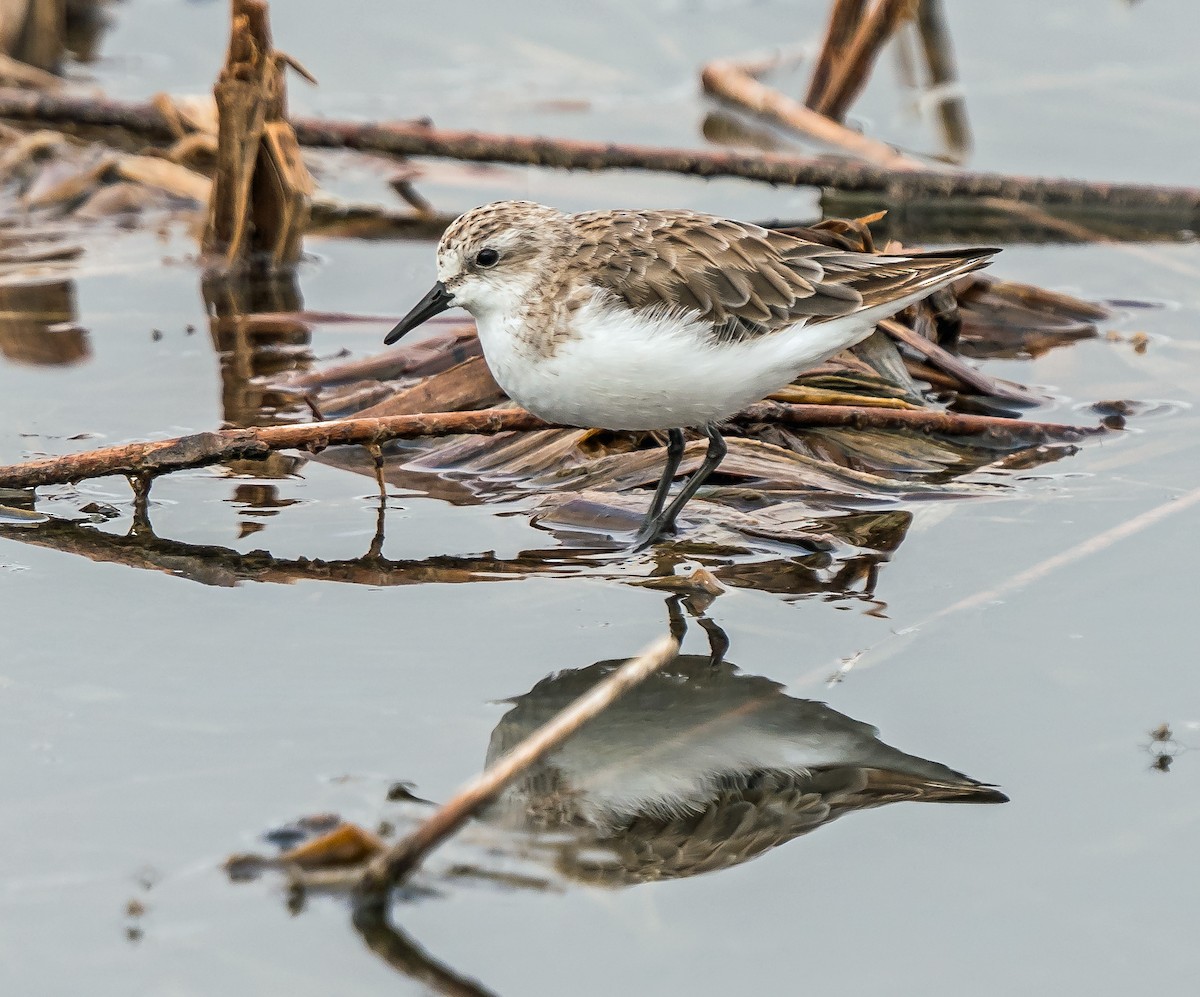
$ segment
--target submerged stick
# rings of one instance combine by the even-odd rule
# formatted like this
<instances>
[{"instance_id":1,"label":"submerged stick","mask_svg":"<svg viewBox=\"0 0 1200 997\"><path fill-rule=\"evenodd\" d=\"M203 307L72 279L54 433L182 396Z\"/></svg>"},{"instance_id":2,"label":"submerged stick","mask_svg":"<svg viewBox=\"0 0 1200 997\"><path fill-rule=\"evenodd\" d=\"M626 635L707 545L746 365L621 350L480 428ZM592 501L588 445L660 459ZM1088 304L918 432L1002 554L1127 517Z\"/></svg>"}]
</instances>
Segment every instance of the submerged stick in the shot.
<instances>
[{"instance_id":1,"label":"submerged stick","mask_svg":"<svg viewBox=\"0 0 1200 997\"><path fill-rule=\"evenodd\" d=\"M762 83L741 65L725 60L716 60L706 65L701 72L702 85L707 92L772 121L851 154L862 160L887 168L905 171L924 168L922 163L899 152L888 144L853 130L813 110L777 90Z\"/></svg>"},{"instance_id":2,"label":"submerged stick","mask_svg":"<svg viewBox=\"0 0 1200 997\"><path fill-rule=\"evenodd\" d=\"M414 831L371 862L364 872L358 885L359 906L377 909L384 907L388 891L399 882L433 849L453 834L516 778L559 746L585 723L605 710L622 695L676 657L680 644L673 635L661 638L636 657L626 662L581 696L465 786Z\"/></svg>"},{"instance_id":3,"label":"submerged stick","mask_svg":"<svg viewBox=\"0 0 1200 997\"><path fill-rule=\"evenodd\" d=\"M973 609L1003 601L1006 597L1045 577L1054 571L1101 551L1195 505L1200 502L1200 487L1174 497L1129 519L1082 541L1019 572L997 586L969 595L938 611L912 629L918 629L959 611Z\"/></svg>"},{"instance_id":4,"label":"submerged stick","mask_svg":"<svg viewBox=\"0 0 1200 997\"><path fill-rule=\"evenodd\" d=\"M331 560L305 557L283 558L258 550L243 553L220 545L196 544L157 536L151 529L124 535L96 529L88 520L51 519L34 527L0 522L0 538L82 557L96 563L117 564L136 569L161 572L209 586L229 588L244 582L287 585L302 581L387 587L434 583L443 584L477 583L525 577L547 567L542 560L517 558L507 560L488 554L476 556L437 555L425 558L393 560L369 551L357 557ZM374 548L383 543L381 526L371 542Z\"/></svg>"},{"instance_id":5,"label":"submerged stick","mask_svg":"<svg viewBox=\"0 0 1200 997\"><path fill-rule=\"evenodd\" d=\"M496 997L495 993L476 981L460 974L448 965L435 958L408 936L389 923L381 911L356 910L352 919L353 926L369 950L390 967L405 974L429 992L447 997Z\"/></svg>"},{"instance_id":6,"label":"submerged stick","mask_svg":"<svg viewBox=\"0 0 1200 997\"><path fill-rule=\"evenodd\" d=\"M262 460L274 451L298 449L317 452L334 445L387 443L392 440L464 434L488 434L574 428L545 422L523 409L492 409L464 412L434 412L373 418L357 418L296 425L222 430L157 441L126 444L0 467L0 488L25 488L74 482L108 475L153 476L237 460ZM966 436L1005 436L1031 443L1052 441L1075 442L1105 429L1023 421L989 416L960 414L938 410L883 409L874 407L761 402L745 409L730 421L742 423L780 423L801 428L906 429Z\"/></svg>"},{"instance_id":7,"label":"submerged stick","mask_svg":"<svg viewBox=\"0 0 1200 997\"><path fill-rule=\"evenodd\" d=\"M1200 187L1173 187L1132 184L1113 184L1077 179L1029 177L992 173L938 170L895 170L816 157L657 147L447 130L410 122L375 123L306 118L291 119L301 146L343 148L405 156L424 156L581 170L634 169L707 177L731 176L783 185L811 186L884 195L895 203L917 198L998 197L1024 202L1170 215L1185 229L1200 225ZM108 99L0 90L0 119L98 127L117 127L169 143L177 137L170 118L152 103L127 103Z\"/></svg>"}]
</instances>

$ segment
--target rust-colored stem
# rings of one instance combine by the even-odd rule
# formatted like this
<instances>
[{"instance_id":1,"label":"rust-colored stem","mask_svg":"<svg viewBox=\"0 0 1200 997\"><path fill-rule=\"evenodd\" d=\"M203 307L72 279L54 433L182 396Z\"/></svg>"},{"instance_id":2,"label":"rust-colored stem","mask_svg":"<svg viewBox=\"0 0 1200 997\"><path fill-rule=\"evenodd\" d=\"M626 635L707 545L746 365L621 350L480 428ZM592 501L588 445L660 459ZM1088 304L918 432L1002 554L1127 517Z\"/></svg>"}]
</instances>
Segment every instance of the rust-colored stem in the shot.
<instances>
[{"instance_id":1,"label":"rust-colored stem","mask_svg":"<svg viewBox=\"0 0 1200 997\"><path fill-rule=\"evenodd\" d=\"M149 477L229 461L265 459L273 451L300 449L317 452L333 445L378 444L392 440L473 433L486 434L568 427L547 423L524 410L514 408L459 412L437 412L374 418L335 420L320 423L214 431L159 441L120 445L0 467L0 488L28 488L117 474ZM931 410L896 410L867 407L761 402L739 413L734 420L741 423L778 422L799 427L830 427L904 429L960 435L1003 434L1030 442L1075 441L1102 430Z\"/></svg>"},{"instance_id":2,"label":"rust-colored stem","mask_svg":"<svg viewBox=\"0 0 1200 997\"><path fill-rule=\"evenodd\" d=\"M373 419L350 419L298 425L236 429L202 433L167 440L121 445L0 468L0 487L21 488L74 481L114 474L160 474L235 460L263 459L273 451L299 449L316 452L337 444L378 444L392 440L463 433L490 433L548 428L546 423L521 409L491 409L472 412L450 413L427 413Z\"/></svg>"}]
</instances>

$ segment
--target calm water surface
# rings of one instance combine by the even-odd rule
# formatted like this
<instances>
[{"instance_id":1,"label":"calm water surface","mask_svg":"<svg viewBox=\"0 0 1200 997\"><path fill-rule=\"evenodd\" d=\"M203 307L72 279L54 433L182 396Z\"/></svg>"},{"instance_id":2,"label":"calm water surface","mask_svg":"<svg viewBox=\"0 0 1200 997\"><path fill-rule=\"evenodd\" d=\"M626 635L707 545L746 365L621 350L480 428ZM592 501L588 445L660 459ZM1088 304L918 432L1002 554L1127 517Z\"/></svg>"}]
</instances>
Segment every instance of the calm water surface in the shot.
<instances>
[{"instance_id":1,"label":"calm water surface","mask_svg":"<svg viewBox=\"0 0 1200 997\"><path fill-rule=\"evenodd\" d=\"M1002 499L916 504L905 541L880 571L872 600L837 590L799 599L748 588L727 591L709 608L741 670L879 729L887 745L1002 787L1006 806L895 805L855 814L725 871L621 889L558 883L554 891L440 883L441 896L397 904L394 922L442 968L503 994L789 991L1007 994L1020 987L1092 995L1191 990L1200 968L1196 945L1200 753L1181 749L1169 773L1152 771L1149 729L1169 721L1181 748L1200 748L1200 690L1192 632L1200 479L1200 247L1187 242L1160 245L1006 246L998 273L1089 298L1152 302L1156 308L1121 307L1103 328L1150 336L1145 352L1100 337L1026 361L991 362L988 372L1045 387L1055 399L1039 417L1088 421L1091 400L1126 397L1164 404L1070 459L1011 476ZM408 779L419 796L440 800L480 767L505 705L553 672L631 655L667 628L663 594L587 573L472 584L368 585L236 580L200 548L348 561L371 547L379 511L370 479L313 462L255 492L223 470L192 471L157 482L150 513L156 535L176 542L151 570L0 537L0 775L7 828L0 851L0 977L11 994L301 994L422 992L366 948L339 899L315 897L294 916L276 879L232 886L219 867L229 852L266 849L261 833L304 814L331 810L369 825L404 812L383 799L390 783ZM276 39L321 78L320 90L295 89L299 110L350 116L432 116L446 126L696 145L706 108L694 82L700 61L817 36L823 4L611 1L568 19L557 4L343 4L275 3ZM980 168L1194 184L1200 94L1189 3L1021 3L955 5L950 13ZM188 233L180 225L161 233L87 233L73 288L89 355L73 366L0 362L0 460L217 427L228 414ZM656 177L458 169L435 163L420 189L447 213L496 195L529 196L569 207L672 204L749 217L812 215L813 193ZM134 0L117 6L97 64L75 70L120 97L205 89L224 45L224 4ZM430 245L318 240L298 280L305 308L386 316L402 313L430 281ZM526 518L397 491L389 500L383 555L394 561L491 552L504 559L554 542ZM857 114L876 134L921 150L937 149L928 121L897 93L895 65L885 58ZM113 504L120 515L95 529L123 536L133 512L124 480L104 479L42 493L39 511L72 519L87 500ZM317 358L376 351L385 323L317 326L310 346ZM378 196L385 163L327 161L329 186L354 196ZM693 625L684 650L705 654L705 633Z\"/></svg>"}]
</instances>

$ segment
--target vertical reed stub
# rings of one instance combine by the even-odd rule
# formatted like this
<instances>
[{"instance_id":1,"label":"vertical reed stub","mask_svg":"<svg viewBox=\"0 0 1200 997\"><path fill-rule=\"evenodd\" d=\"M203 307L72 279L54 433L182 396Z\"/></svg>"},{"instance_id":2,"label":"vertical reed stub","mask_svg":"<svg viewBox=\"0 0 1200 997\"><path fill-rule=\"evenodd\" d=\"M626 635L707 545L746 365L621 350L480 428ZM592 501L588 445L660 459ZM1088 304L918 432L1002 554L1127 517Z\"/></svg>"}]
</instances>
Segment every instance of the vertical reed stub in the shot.
<instances>
[{"instance_id":1,"label":"vertical reed stub","mask_svg":"<svg viewBox=\"0 0 1200 997\"><path fill-rule=\"evenodd\" d=\"M217 165L202 248L214 269L229 271L252 269L278 270L293 267L301 258L303 233L308 223L312 184L287 114L285 66L293 63L272 47L267 0L231 0L231 36L225 64L213 89L219 116Z\"/></svg>"}]
</instances>

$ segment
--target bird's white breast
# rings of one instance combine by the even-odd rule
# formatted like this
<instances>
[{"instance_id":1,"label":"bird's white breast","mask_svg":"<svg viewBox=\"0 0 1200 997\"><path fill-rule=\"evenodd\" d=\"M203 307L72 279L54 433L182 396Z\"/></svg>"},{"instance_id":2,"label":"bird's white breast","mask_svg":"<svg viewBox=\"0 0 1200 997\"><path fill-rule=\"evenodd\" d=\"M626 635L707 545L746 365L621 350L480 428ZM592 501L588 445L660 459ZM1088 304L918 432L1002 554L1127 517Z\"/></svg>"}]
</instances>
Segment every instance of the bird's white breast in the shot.
<instances>
[{"instance_id":1,"label":"bird's white breast","mask_svg":"<svg viewBox=\"0 0 1200 997\"><path fill-rule=\"evenodd\" d=\"M671 313L636 312L599 296L573 313L571 327L550 350L535 346L551 336L554 330L539 329L518 316L493 312L477 316L481 345L497 383L519 404L548 421L608 429L651 430L697 426L721 420L789 383L798 373L866 335L870 330L842 319L808 328L798 325L784 331L734 343L714 342L710 325Z\"/></svg>"}]
</instances>

